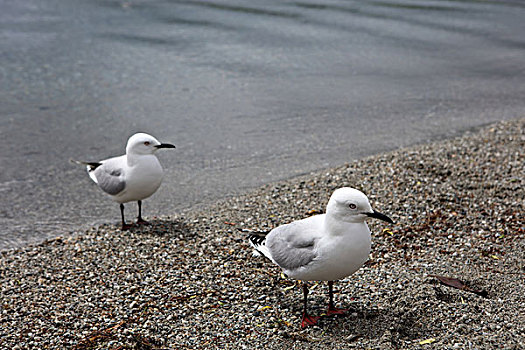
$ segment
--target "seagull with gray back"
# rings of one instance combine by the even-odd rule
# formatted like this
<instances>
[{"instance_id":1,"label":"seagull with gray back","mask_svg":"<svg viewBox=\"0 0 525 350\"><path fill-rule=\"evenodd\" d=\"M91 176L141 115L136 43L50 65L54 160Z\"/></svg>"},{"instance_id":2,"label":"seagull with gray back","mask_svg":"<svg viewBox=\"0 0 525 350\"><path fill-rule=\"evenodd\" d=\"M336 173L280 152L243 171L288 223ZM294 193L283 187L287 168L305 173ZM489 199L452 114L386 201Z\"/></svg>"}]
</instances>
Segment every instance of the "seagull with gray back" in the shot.
<instances>
[{"instance_id":1,"label":"seagull with gray back","mask_svg":"<svg viewBox=\"0 0 525 350\"><path fill-rule=\"evenodd\" d=\"M121 156L111 158L97 162L85 162L72 160L72 162L86 166L90 178L107 194L115 201L120 204L122 223L122 230L128 230L132 225L126 224L124 216L124 203L134 201L138 201L138 214L137 223L140 224L148 223L141 217L142 201L156 192L162 182L163 176L163 169L158 159L155 154L157 150L164 148L175 148L173 144L161 143L152 136L145 133L137 133L129 138L126 147L126 154Z\"/></svg>"},{"instance_id":2,"label":"seagull with gray back","mask_svg":"<svg viewBox=\"0 0 525 350\"><path fill-rule=\"evenodd\" d=\"M344 315L347 310L336 308L333 301L333 281L341 279L354 273L367 261L371 247L371 234L365 220L369 218L375 218L393 223L391 219L385 215L373 210L366 195L356 189L346 187L338 189L333 193L327 205L326 214L317 215L283 225L271 230L265 237L258 234L249 234L249 241L257 253L265 256L281 268L288 277L303 281L303 292L304 298L303 308L302 327L316 324L319 316L310 316L307 312L307 304L308 286L306 281L328 281L329 291L329 301L327 315Z\"/></svg>"}]
</instances>

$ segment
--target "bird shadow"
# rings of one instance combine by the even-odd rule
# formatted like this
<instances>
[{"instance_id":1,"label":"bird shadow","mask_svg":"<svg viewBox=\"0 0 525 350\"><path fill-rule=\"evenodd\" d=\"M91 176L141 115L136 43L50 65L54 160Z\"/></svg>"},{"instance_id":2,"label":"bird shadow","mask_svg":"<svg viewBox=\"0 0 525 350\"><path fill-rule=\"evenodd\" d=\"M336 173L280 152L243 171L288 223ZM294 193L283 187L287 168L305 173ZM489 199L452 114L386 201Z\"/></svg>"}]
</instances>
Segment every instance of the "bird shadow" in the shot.
<instances>
[{"instance_id":1,"label":"bird shadow","mask_svg":"<svg viewBox=\"0 0 525 350\"><path fill-rule=\"evenodd\" d=\"M390 343L396 347L402 347L405 340L417 339L427 332L424 325L420 323L422 315L416 315L409 311L394 310L393 308L366 307L362 305L355 305L345 317L335 316L323 318L320 326L327 335L339 335L343 334L354 339L360 338L375 339L381 339L381 341Z\"/></svg>"},{"instance_id":2,"label":"bird shadow","mask_svg":"<svg viewBox=\"0 0 525 350\"><path fill-rule=\"evenodd\" d=\"M342 338L349 342L357 341L361 339L367 339L389 344L395 348L402 348L409 341L421 338L429 334L429 329L422 321L430 316L427 310L419 308L417 310L408 307L369 306L359 301L353 302L349 305L341 304L335 306L348 308L348 312L344 315L336 315L326 316L326 297L323 295L311 296L308 307L311 315L322 315L315 326L301 329L299 321L303 306L294 299L289 299L286 295L281 295L281 309L288 310L298 316L298 321L288 325L284 333L286 337L307 342L330 342L333 337Z\"/></svg>"},{"instance_id":3,"label":"bird shadow","mask_svg":"<svg viewBox=\"0 0 525 350\"><path fill-rule=\"evenodd\" d=\"M182 220L163 219L157 218L149 219L147 224L135 224L131 227L130 231L143 234L157 236L183 236L184 238L193 237L194 234L188 225Z\"/></svg>"}]
</instances>

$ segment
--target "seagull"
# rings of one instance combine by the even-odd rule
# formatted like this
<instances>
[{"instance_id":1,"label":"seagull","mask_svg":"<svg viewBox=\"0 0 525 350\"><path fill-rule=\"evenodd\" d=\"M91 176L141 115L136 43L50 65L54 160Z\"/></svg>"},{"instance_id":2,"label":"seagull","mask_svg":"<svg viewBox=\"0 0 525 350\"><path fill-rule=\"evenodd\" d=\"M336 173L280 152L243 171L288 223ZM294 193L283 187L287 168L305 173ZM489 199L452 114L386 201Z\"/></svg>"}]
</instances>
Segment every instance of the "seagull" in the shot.
<instances>
[{"instance_id":1,"label":"seagull","mask_svg":"<svg viewBox=\"0 0 525 350\"><path fill-rule=\"evenodd\" d=\"M366 195L354 188L344 187L334 191L327 205L326 213L310 217L279 226L268 233L253 233L249 235L249 241L254 249L254 255L263 255L281 268L286 276L303 281L303 311L301 328L316 324L320 317L308 315L307 304L308 286L306 281L328 281L329 293L329 301L327 315L344 315L348 310L335 307L333 299L333 282L348 276L357 271L368 259L371 247L371 234L365 220L369 218L376 218L393 224L389 217L377 211L373 210Z\"/></svg>"},{"instance_id":2,"label":"seagull","mask_svg":"<svg viewBox=\"0 0 525 350\"><path fill-rule=\"evenodd\" d=\"M132 225L126 224L124 216L124 203L134 201L138 201L138 213L137 224L148 224L141 216L142 201L150 196L158 190L163 178L163 169L158 159L155 154L156 151L163 148L176 148L173 144L161 143L154 137L145 133L136 133L128 139L125 155L120 156L107 159L97 162L88 162L72 160L72 162L86 166L90 178L106 193L115 201L120 204L120 208L122 221L122 230L126 230L130 229Z\"/></svg>"}]
</instances>

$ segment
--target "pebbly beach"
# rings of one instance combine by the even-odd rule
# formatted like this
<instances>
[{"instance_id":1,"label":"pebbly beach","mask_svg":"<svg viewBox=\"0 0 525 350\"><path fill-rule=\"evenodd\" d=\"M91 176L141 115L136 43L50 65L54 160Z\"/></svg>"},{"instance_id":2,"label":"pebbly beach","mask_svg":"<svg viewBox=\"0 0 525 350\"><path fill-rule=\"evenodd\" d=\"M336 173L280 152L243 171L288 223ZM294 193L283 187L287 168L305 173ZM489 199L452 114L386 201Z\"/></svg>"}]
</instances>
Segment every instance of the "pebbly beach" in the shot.
<instances>
[{"instance_id":1,"label":"pebbly beach","mask_svg":"<svg viewBox=\"0 0 525 350\"><path fill-rule=\"evenodd\" d=\"M168 216L146 217L152 224L125 231L115 222L0 253L0 349L401 349L520 349L525 347L525 118L488 125L456 138L402 149L365 158L340 166L269 184L241 195L202 205ZM297 281L286 278L277 267L262 257L254 257L247 239L249 232L270 230L279 225L323 212L332 191L343 186L355 187L367 195L372 206L393 219L394 225L376 221L368 221L372 235L372 250L368 262L355 274L334 284L336 305L351 309L345 317L323 317L316 326L301 329L301 286ZM327 283L310 283L309 309L319 315L323 312L327 295Z\"/></svg>"}]
</instances>

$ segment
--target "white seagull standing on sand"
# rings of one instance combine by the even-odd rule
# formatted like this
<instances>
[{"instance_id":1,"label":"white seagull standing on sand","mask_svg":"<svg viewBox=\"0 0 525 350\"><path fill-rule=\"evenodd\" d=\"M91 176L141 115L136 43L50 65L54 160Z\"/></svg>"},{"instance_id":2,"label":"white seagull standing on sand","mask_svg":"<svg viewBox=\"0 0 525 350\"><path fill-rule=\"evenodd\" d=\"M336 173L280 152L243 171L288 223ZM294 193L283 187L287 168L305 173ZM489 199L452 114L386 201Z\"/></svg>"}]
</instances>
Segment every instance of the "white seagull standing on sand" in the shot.
<instances>
[{"instance_id":1,"label":"white seagull standing on sand","mask_svg":"<svg viewBox=\"0 0 525 350\"><path fill-rule=\"evenodd\" d=\"M366 195L356 189L346 187L338 189L333 193L328 203L325 214L317 215L277 227L269 232L265 237L258 234L251 234L248 239L256 252L264 255L281 268L288 277L303 281L304 304L303 308L302 327L316 324L320 316L310 316L307 312L307 301L308 287L306 281L328 281L329 291L329 302L327 315L344 314L347 310L334 307L333 298L333 281L341 279L354 273L367 261L371 247L371 234L365 220L369 217L380 219L392 223L391 219L385 215L373 210Z\"/></svg>"},{"instance_id":2,"label":"white seagull standing on sand","mask_svg":"<svg viewBox=\"0 0 525 350\"><path fill-rule=\"evenodd\" d=\"M152 136L145 133L137 133L129 138L126 147L126 154L124 155L96 162L92 162L72 161L78 164L86 165L88 173L92 180L106 193L115 201L120 203L120 207L122 220L122 230L130 229L131 225L126 224L124 217L124 203L134 201L138 201L138 213L137 224L148 223L142 219L141 212L142 200L151 196L159 187L163 178L163 169L155 153L158 149L165 148L175 148L173 144L161 143Z\"/></svg>"}]
</instances>

